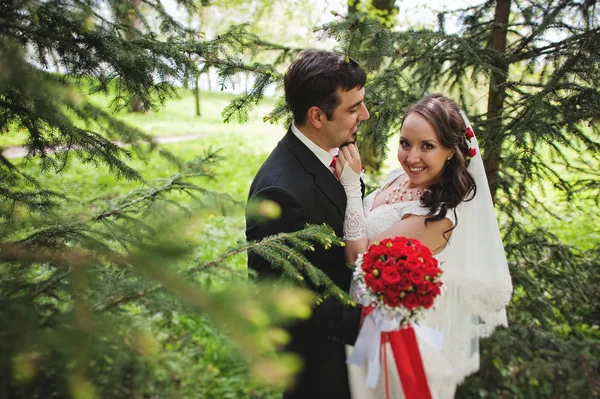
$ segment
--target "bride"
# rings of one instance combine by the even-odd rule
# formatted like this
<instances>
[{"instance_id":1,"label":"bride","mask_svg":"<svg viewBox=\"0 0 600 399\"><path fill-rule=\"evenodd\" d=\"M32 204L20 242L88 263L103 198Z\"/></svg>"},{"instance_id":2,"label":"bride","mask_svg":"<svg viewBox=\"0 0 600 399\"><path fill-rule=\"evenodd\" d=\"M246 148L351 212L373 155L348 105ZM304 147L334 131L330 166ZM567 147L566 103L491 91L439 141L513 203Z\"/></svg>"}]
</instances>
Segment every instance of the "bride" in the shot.
<instances>
[{"instance_id":1,"label":"bride","mask_svg":"<svg viewBox=\"0 0 600 399\"><path fill-rule=\"evenodd\" d=\"M365 252L370 244L385 238L403 236L417 239L430 248L439 260L443 271L442 280L446 289L420 323L443 334L443 346L432 346L427 340L417 337L431 396L435 399L453 399L456 388L465 378L479 369L479 338L489 336L498 325L507 326L505 309L510 299L512 288L508 268L485 173L478 146L468 119L453 100L438 94L423 97L410 109L402 120L398 156L401 168L392 172L385 184L362 201L359 176L361 165L360 156L354 143L340 150L336 169L347 195L347 205L344 227L345 250L348 263L354 264L359 253ZM356 399L386 398L386 389L390 398L404 398L400 380L393 361L387 361L387 372L380 373L378 385L373 389L366 386L366 365L360 366L348 365L352 397ZM389 344L386 348L388 359L393 359Z\"/></svg>"}]
</instances>

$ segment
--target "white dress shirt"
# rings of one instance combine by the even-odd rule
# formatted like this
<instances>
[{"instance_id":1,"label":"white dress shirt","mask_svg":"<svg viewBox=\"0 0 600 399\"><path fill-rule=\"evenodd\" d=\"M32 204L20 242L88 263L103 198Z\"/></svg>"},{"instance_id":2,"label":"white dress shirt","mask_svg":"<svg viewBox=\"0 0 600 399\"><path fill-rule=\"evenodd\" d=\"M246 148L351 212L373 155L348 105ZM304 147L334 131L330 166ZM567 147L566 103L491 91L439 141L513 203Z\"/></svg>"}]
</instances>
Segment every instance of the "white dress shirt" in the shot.
<instances>
[{"instance_id":1,"label":"white dress shirt","mask_svg":"<svg viewBox=\"0 0 600 399\"><path fill-rule=\"evenodd\" d=\"M302 133L298 129L293 123L291 129L292 133L303 143L307 146L310 151L313 152L322 163L333 172L332 168L329 167L333 159L333 157L337 155L339 150L338 148L333 149L329 152L321 148Z\"/></svg>"}]
</instances>

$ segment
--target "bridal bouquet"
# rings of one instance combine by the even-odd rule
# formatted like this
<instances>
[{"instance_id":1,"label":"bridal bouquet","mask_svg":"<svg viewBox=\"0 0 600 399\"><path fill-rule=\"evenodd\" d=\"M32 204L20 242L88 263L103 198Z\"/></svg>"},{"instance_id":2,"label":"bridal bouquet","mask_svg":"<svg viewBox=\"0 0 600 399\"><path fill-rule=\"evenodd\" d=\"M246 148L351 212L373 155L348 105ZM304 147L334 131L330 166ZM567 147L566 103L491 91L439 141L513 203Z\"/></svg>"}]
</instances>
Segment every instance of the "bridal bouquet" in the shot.
<instances>
[{"instance_id":1,"label":"bridal bouquet","mask_svg":"<svg viewBox=\"0 0 600 399\"><path fill-rule=\"evenodd\" d=\"M398 321L400 327L411 321L418 321L423 311L432 307L436 297L441 294L442 283L439 279L443 272L439 267L438 261L427 247L417 240L399 237L389 239L385 239L369 247L367 252L358 256L356 267L353 278L355 299L365 307L376 307L382 312Z\"/></svg>"},{"instance_id":2,"label":"bridal bouquet","mask_svg":"<svg viewBox=\"0 0 600 399\"><path fill-rule=\"evenodd\" d=\"M403 237L388 238L368 247L367 252L358 256L354 273L351 293L357 302L363 306L364 321L348 363L360 366L367 360L368 364L367 386L375 387L378 381L382 353L383 358L386 386L388 380L384 345L386 341L390 343L406 399L420 399L431 398L416 338L417 335L431 344L440 347L443 340L440 333L417 323L425 311L433 306L435 300L441 293L442 282L440 278L442 274L438 261L427 247L417 240Z\"/></svg>"}]
</instances>

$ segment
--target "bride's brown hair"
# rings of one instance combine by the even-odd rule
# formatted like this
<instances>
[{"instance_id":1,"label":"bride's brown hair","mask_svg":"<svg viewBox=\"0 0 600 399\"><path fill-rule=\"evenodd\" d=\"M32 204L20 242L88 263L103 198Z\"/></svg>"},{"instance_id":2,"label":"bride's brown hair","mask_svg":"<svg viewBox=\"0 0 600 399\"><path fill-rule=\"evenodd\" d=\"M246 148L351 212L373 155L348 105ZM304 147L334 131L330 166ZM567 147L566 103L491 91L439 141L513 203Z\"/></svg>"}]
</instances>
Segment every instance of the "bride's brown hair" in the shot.
<instances>
[{"instance_id":1,"label":"bride's brown hair","mask_svg":"<svg viewBox=\"0 0 600 399\"><path fill-rule=\"evenodd\" d=\"M451 159L446 161L442 174L442 180L438 183L431 185L421 197L421 204L429 209L429 214L424 223L440 220L446 217L448 210L452 209L456 218L456 208L461 202L470 200L475 196L476 186L473 178L467 169L468 165L468 147L466 141L466 125L461 115L459 106L452 100L440 94L433 94L424 97L411 107L403 118L401 126L408 115L415 112L425 118L435 131L440 142L443 146L454 150L455 154Z\"/></svg>"}]
</instances>

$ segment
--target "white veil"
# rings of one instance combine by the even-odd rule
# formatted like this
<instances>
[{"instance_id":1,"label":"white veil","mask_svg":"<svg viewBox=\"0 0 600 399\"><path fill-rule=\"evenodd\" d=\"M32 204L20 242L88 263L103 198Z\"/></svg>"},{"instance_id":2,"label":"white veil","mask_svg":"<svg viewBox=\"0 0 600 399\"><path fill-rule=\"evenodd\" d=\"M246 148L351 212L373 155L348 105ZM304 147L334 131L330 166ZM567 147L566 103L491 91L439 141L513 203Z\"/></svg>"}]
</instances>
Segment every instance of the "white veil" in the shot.
<instances>
[{"instance_id":1,"label":"white veil","mask_svg":"<svg viewBox=\"0 0 600 399\"><path fill-rule=\"evenodd\" d=\"M469 147L477 152L471 157L468 170L475 180L477 193L472 200L463 202L456 208L458 221L444 254L449 264L458 266L453 271L461 274L455 277L454 281L460 281L463 311L476 316L477 327L475 330L480 337L486 337L492 334L496 326L507 326L506 308L512 295L512 285L507 261L485 172L479 147L476 139L473 135L469 141ZM462 116L468 129L473 129L465 114L461 111Z\"/></svg>"}]
</instances>

